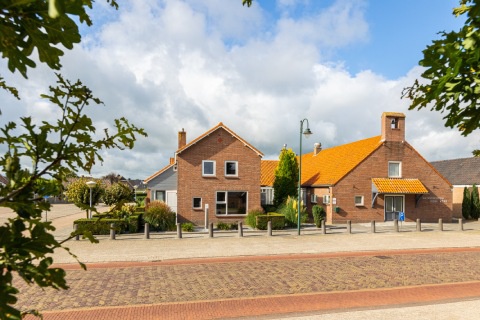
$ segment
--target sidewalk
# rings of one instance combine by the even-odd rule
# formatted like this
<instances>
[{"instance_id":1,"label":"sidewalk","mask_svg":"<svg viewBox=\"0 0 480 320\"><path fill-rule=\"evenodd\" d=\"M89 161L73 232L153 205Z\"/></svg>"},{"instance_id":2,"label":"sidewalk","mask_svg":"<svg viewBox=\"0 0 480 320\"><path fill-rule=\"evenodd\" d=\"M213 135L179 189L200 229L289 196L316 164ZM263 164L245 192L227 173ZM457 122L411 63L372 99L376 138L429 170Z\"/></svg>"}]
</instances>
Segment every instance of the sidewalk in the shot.
<instances>
[{"instance_id":1,"label":"sidewalk","mask_svg":"<svg viewBox=\"0 0 480 320\"><path fill-rule=\"evenodd\" d=\"M339 296L319 292L308 295L299 294L297 290L287 295L266 295L253 299L239 298L232 300L196 301L179 304L159 304L152 301L150 305L139 304L121 307L98 307L47 312L45 319L76 319L74 314L83 319L116 319L139 319L158 319L172 312L179 318L203 318L227 318L218 314L207 316L219 306L241 310L252 308L272 308L270 313L250 315L245 311L236 316L248 319L278 319L285 318L301 320L316 319L477 319L480 298L480 281L468 282L469 278L462 278L462 262L469 259L469 251L478 252L480 247L480 225L477 221L464 224L464 231L459 231L457 224L444 224L444 231L437 231L438 224L422 224L422 232L416 232L415 223L404 223L399 233L393 232L391 223L378 223L375 234L370 233L370 224L351 225L353 234L347 234L345 226L335 226L327 229L327 235L315 228L302 229L300 237L295 230L273 231L273 236L268 236L266 231L246 231L241 239L236 232L215 232L213 238L209 238L207 233L183 233L183 239L176 239L176 233L151 233L151 239L145 239L143 234L124 234L111 241L108 236L98 236L99 244L91 244L88 240L70 241L65 245L89 267L87 275L99 268L99 275L105 274L102 270L114 272L113 280L118 280L120 270L148 270L163 266L186 266L188 273L178 271L178 275L195 275L201 266L209 269L215 265L237 261L243 264L250 261L261 270L273 270L274 266L290 261L323 257L318 262L325 263L337 259L338 267L329 267L325 275L340 279L334 272L356 255L376 257L376 267L356 266L352 271L381 269L398 253L408 256L408 250L412 250L412 257L428 257L429 248L446 254L467 251L466 256L458 261L460 265L446 265L445 282L449 277L452 284L433 287L418 285L381 290L367 290L341 291ZM54 254L55 263L77 276L83 277L75 261L64 250ZM52 219L57 227L56 235L61 236L69 233L73 220L80 217L74 214ZM329 298L334 303L344 302L333 309L322 310ZM413 268L420 268L421 263L435 261L429 258L410 263ZM126 286L111 292L118 294L129 288L125 281L129 276L125 276L121 283ZM103 286L106 295L113 284L107 281ZM290 304L296 307L282 314L280 310ZM147 289L151 280L145 279L141 289ZM163 278L175 269L162 269ZM410 276L419 277L424 269L419 269ZM291 271L295 275L303 263ZM274 263L270 267L263 262L270 260ZM399 272L391 270L392 279ZM182 312L195 312L188 317ZM309 278L307 271L303 271L305 279ZM436 271L425 272L434 276ZM255 280L249 288L255 288ZM215 289L223 285L211 285ZM86 284L95 286L95 281ZM460 271L459 278L453 278ZM479 261L474 256L471 261ZM434 248L452 248L446 250ZM213 279L210 275L204 279ZM305 285L299 283L299 289ZM94 300L100 295L93 295ZM370 281L376 281L374 276Z\"/></svg>"}]
</instances>

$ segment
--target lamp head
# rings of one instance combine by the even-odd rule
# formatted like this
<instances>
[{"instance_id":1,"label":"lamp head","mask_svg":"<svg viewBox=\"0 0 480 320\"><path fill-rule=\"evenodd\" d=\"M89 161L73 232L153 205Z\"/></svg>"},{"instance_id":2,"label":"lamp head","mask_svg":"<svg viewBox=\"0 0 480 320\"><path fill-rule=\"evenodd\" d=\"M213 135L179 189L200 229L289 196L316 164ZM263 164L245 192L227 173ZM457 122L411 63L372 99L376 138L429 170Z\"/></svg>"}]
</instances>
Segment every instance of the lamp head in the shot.
<instances>
[{"instance_id":1,"label":"lamp head","mask_svg":"<svg viewBox=\"0 0 480 320\"><path fill-rule=\"evenodd\" d=\"M85 183L87 184L86 185L91 189L96 185L96 182L94 181L89 181Z\"/></svg>"},{"instance_id":2,"label":"lamp head","mask_svg":"<svg viewBox=\"0 0 480 320\"><path fill-rule=\"evenodd\" d=\"M304 130L303 134L305 137L306 138L307 138L311 135L313 134L309 128L308 127Z\"/></svg>"}]
</instances>

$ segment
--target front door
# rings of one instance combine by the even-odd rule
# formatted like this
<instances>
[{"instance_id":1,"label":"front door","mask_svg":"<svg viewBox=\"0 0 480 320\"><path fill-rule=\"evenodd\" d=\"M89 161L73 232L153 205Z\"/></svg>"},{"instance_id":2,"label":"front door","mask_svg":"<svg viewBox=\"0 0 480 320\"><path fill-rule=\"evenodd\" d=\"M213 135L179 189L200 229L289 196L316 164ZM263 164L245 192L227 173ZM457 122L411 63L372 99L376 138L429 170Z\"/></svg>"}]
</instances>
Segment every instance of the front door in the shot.
<instances>
[{"instance_id":1,"label":"front door","mask_svg":"<svg viewBox=\"0 0 480 320\"><path fill-rule=\"evenodd\" d=\"M404 212L404 196L385 196L385 221L392 221L399 218L399 212Z\"/></svg>"},{"instance_id":2,"label":"front door","mask_svg":"<svg viewBox=\"0 0 480 320\"><path fill-rule=\"evenodd\" d=\"M177 212L177 191L175 190L171 190L173 191L166 191L166 202L168 206L173 210L171 211Z\"/></svg>"}]
</instances>

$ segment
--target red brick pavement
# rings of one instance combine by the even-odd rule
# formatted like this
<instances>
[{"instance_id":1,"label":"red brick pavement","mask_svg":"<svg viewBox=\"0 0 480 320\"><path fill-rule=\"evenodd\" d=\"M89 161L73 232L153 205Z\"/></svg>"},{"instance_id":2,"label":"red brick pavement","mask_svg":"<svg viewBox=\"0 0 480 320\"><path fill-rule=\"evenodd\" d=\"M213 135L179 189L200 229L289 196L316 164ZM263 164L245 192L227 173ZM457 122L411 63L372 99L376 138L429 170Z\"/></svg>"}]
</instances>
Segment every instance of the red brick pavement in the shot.
<instances>
[{"instance_id":1,"label":"red brick pavement","mask_svg":"<svg viewBox=\"0 0 480 320\"><path fill-rule=\"evenodd\" d=\"M204 301L174 302L145 305L64 310L60 311L43 311L44 320L53 320L60 319L64 320L77 319L88 320L133 319L137 320L148 319L220 319L242 317L247 317L314 312L318 313L352 309L373 308L404 305L439 303L480 297L480 281L427 285L406 287L342 291L284 295L264 296L251 298L223 299ZM184 264L233 262L247 259L252 260L305 259L323 257L346 257L368 255L383 255L418 254L448 252L479 252L480 248L453 248L446 249L410 250L340 253L274 256L262 256L202 259L194 259L170 261L91 264L89 268L113 268L117 266L128 267L157 264ZM77 269L78 265L61 265L65 269Z\"/></svg>"}]
</instances>

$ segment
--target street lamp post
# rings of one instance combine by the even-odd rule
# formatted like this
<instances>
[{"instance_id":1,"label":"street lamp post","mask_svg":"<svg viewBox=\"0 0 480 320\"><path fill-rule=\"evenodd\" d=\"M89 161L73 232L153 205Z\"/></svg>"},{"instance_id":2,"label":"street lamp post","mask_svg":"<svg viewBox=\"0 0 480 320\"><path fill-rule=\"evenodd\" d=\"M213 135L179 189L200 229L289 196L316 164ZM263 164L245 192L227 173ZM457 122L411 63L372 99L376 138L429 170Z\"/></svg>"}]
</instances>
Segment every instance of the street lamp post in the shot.
<instances>
[{"instance_id":1,"label":"street lamp post","mask_svg":"<svg viewBox=\"0 0 480 320\"><path fill-rule=\"evenodd\" d=\"M87 182L86 183L86 184L90 190L90 203L89 216L90 220L92 218L92 214L91 210L92 206L92 189L95 187L96 183L95 181L89 181Z\"/></svg>"},{"instance_id":2,"label":"street lamp post","mask_svg":"<svg viewBox=\"0 0 480 320\"><path fill-rule=\"evenodd\" d=\"M302 133L307 138L312 134L311 130L309 128L309 124L308 119L304 118L306 119L301 120L300 123L300 140L299 161L299 168L298 189L298 211L297 209L298 222L297 227L298 231L298 235L300 235L301 212L301 181L302 159ZM305 130L303 130L303 125L305 121L307 125Z\"/></svg>"},{"instance_id":3,"label":"street lamp post","mask_svg":"<svg viewBox=\"0 0 480 320\"><path fill-rule=\"evenodd\" d=\"M138 187L138 185L134 185L136 186L133 186L134 190L134 198L136 204L137 201L137 196L136 192Z\"/></svg>"}]
</instances>

